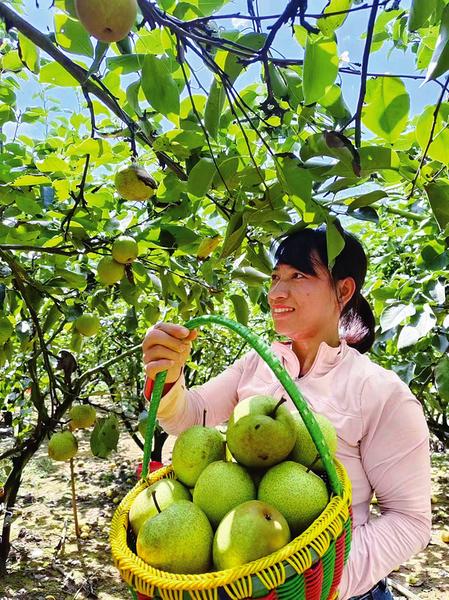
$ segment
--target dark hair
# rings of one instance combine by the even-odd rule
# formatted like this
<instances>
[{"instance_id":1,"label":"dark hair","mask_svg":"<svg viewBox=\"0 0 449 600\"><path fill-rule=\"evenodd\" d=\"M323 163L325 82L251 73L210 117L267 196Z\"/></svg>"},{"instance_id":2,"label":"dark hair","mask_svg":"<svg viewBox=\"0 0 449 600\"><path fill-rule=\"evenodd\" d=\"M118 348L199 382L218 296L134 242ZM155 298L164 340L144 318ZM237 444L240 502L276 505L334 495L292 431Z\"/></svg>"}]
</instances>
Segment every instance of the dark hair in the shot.
<instances>
[{"instance_id":1,"label":"dark hair","mask_svg":"<svg viewBox=\"0 0 449 600\"><path fill-rule=\"evenodd\" d=\"M375 337L375 321L373 313L367 301L361 293L367 270L367 257L361 244L356 237L339 227L339 230L345 241L345 246L337 257L330 273L334 287L338 281L347 277L353 277L356 287L353 296L344 307L340 316L339 330L341 338L345 339L348 345L363 353L367 352L372 347ZM318 229L305 228L288 235L282 236L276 240L279 244L274 252L274 262L286 264L296 268L305 274L317 275L316 269L317 261L313 254L317 254L323 266L327 268L328 260L326 233L326 227L321 225Z\"/></svg>"}]
</instances>

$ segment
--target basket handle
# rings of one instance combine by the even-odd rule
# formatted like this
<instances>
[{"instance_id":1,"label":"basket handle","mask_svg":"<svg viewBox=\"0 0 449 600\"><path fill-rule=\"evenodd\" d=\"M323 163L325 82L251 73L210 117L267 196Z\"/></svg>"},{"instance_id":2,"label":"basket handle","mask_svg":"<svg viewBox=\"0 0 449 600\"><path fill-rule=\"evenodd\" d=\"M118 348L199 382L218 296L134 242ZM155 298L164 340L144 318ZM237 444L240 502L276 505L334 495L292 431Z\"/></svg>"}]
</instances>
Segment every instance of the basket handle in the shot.
<instances>
[{"instance_id":1,"label":"basket handle","mask_svg":"<svg viewBox=\"0 0 449 600\"><path fill-rule=\"evenodd\" d=\"M241 324L224 317L216 315L204 315L195 318L185 323L185 328L192 329L198 326L213 323L227 327L237 333L248 342L251 346L264 360L272 370L292 400L299 412L311 436L321 458L328 476L331 489L337 496L342 494L342 486L337 474L329 449L318 424L312 412L295 384L269 346L247 328ZM151 396L146 431L142 472L142 479L147 476L156 421L156 417L165 382L167 370L157 374Z\"/></svg>"}]
</instances>

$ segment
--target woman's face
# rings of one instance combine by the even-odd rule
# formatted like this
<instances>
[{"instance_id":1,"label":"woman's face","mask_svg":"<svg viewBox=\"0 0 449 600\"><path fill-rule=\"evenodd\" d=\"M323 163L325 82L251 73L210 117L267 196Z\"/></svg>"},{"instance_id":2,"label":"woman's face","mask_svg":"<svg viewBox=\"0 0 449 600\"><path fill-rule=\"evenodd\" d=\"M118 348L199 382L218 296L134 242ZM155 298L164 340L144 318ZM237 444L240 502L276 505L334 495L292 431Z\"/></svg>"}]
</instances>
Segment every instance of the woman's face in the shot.
<instances>
[{"instance_id":1,"label":"woman's face","mask_svg":"<svg viewBox=\"0 0 449 600\"><path fill-rule=\"evenodd\" d=\"M331 284L328 270L322 265L315 265L316 275L308 275L289 265L278 263L272 274L272 281L268 296L270 306L276 332L295 340L320 339L324 340L338 332L338 326L340 310L335 291Z\"/></svg>"}]
</instances>

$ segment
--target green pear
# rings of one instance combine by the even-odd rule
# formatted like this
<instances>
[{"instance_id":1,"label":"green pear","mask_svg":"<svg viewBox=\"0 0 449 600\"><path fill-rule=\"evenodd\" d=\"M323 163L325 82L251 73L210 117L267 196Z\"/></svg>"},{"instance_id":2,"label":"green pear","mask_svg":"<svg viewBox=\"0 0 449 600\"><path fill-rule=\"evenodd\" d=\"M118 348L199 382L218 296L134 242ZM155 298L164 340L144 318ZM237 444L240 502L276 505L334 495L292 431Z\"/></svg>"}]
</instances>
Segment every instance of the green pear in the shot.
<instances>
[{"instance_id":1,"label":"green pear","mask_svg":"<svg viewBox=\"0 0 449 600\"><path fill-rule=\"evenodd\" d=\"M129 521L134 532L137 536L141 527L146 520L155 516L175 502L182 499L187 500L191 500L191 493L179 482L172 479L161 479L140 492L132 503L129 513Z\"/></svg>"},{"instance_id":2,"label":"green pear","mask_svg":"<svg viewBox=\"0 0 449 600\"><path fill-rule=\"evenodd\" d=\"M229 421L226 440L230 451L238 462L248 467L268 467L278 463L285 459L291 451L295 443L296 437L296 430L293 417L288 409L281 404L286 400L279 401L273 397L265 395L257 395L245 399L236 405Z\"/></svg>"},{"instance_id":3,"label":"green pear","mask_svg":"<svg viewBox=\"0 0 449 600\"><path fill-rule=\"evenodd\" d=\"M286 545L291 539L289 527L285 518L277 509L265 502L252 500L241 504L229 512L220 523L215 533L213 545L213 560L216 570L222 570L237 567L270 554Z\"/></svg>"},{"instance_id":4,"label":"green pear","mask_svg":"<svg viewBox=\"0 0 449 600\"><path fill-rule=\"evenodd\" d=\"M85 313L77 318L74 323L76 331L82 335L88 337L94 336L98 332L100 328L100 321L98 316L91 314Z\"/></svg>"},{"instance_id":5,"label":"green pear","mask_svg":"<svg viewBox=\"0 0 449 600\"><path fill-rule=\"evenodd\" d=\"M90 34L97 39L104 42L116 42L121 40L127 36L135 22L137 14L137 4L136 0L92 0L75 0L75 7L76 13L81 23Z\"/></svg>"},{"instance_id":6,"label":"green pear","mask_svg":"<svg viewBox=\"0 0 449 600\"><path fill-rule=\"evenodd\" d=\"M111 252L113 259L117 262L123 264L127 264L133 262L137 258L139 250L138 248L138 244L132 237L128 236L120 236L114 241L112 245Z\"/></svg>"},{"instance_id":7,"label":"green pear","mask_svg":"<svg viewBox=\"0 0 449 600\"><path fill-rule=\"evenodd\" d=\"M284 461L268 470L260 482L258 490L258 499L274 506L284 515L290 527L292 534L298 535L308 528L315 519L320 515L327 505L329 498L328 490L323 480L313 472L309 471L301 464L291 461Z\"/></svg>"},{"instance_id":8,"label":"green pear","mask_svg":"<svg viewBox=\"0 0 449 600\"><path fill-rule=\"evenodd\" d=\"M78 444L75 436L69 431L67 430L62 432L54 433L51 437L48 444L48 454L50 458L59 461L65 461L69 460L75 456L78 450Z\"/></svg>"},{"instance_id":9,"label":"green pear","mask_svg":"<svg viewBox=\"0 0 449 600\"><path fill-rule=\"evenodd\" d=\"M89 428L95 423L96 419L96 411L94 407L88 404L84 404L80 405L76 405L72 406L69 412L70 420L70 426L72 430L79 429Z\"/></svg>"},{"instance_id":10,"label":"green pear","mask_svg":"<svg viewBox=\"0 0 449 600\"><path fill-rule=\"evenodd\" d=\"M180 434L174 444L172 454L172 465L177 478L183 483L189 487L193 487L196 483L199 476L206 466L215 461L224 460L225 456L225 445L223 437L218 430L200 425L194 425Z\"/></svg>"},{"instance_id":11,"label":"green pear","mask_svg":"<svg viewBox=\"0 0 449 600\"><path fill-rule=\"evenodd\" d=\"M125 268L123 264L119 263L109 256L105 256L101 258L97 266L97 276L99 281L107 285L112 285L116 283L121 280L124 276L125 272Z\"/></svg>"},{"instance_id":12,"label":"green pear","mask_svg":"<svg viewBox=\"0 0 449 600\"><path fill-rule=\"evenodd\" d=\"M311 467L313 470L324 471L324 466L320 457L317 449L300 414L296 413L293 415L297 432L296 442L288 459L298 462L307 467ZM337 449L337 434L333 425L326 417L320 414L314 414L315 417L322 432L330 451L331 456L334 457Z\"/></svg>"},{"instance_id":13,"label":"green pear","mask_svg":"<svg viewBox=\"0 0 449 600\"><path fill-rule=\"evenodd\" d=\"M192 502L185 500L179 500L169 506L157 515L145 521L139 531L136 545L137 555L148 564L163 571L178 573L204 573L210 568L213 537L213 530L204 512Z\"/></svg>"},{"instance_id":14,"label":"green pear","mask_svg":"<svg viewBox=\"0 0 449 600\"><path fill-rule=\"evenodd\" d=\"M193 502L199 506L205 513L212 525L216 527L228 512L243 502L256 499L257 493L253 480L244 467L236 463L223 461L217 461L208 465L199 476L193 491Z\"/></svg>"}]
</instances>

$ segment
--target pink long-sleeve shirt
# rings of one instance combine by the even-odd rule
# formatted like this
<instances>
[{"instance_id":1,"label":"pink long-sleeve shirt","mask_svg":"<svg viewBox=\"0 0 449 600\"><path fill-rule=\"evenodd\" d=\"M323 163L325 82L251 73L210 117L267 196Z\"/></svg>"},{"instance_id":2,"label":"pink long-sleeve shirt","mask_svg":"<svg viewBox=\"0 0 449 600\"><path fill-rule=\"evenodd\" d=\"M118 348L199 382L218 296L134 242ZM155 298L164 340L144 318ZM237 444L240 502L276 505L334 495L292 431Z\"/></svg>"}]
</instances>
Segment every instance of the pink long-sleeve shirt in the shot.
<instances>
[{"instance_id":1,"label":"pink long-sleeve shirt","mask_svg":"<svg viewBox=\"0 0 449 600\"><path fill-rule=\"evenodd\" d=\"M345 466L352 484L353 496L353 540L349 558L344 570L339 592L340 600L367 592L373 585L429 543L431 529L429 433L420 403L395 373L381 367L342 341L339 347L331 347L322 341L311 369L301 378L299 361L290 343L273 342L272 349L295 382L313 411L325 415L335 426L338 437L337 457ZM271 370L255 351L251 351L218 376L200 386L187 390L182 375L162 399L158 412L159 423L168 433L176 435L194 424L201 423L206 408L208 426L220 424L228 419L234 407L240 400L255 394L268 394L280 399L285 391ZM370 516L370 502L375 492L382 516ZM289 409L297 411L293 403L288 397Z\"/></svg>"}]
</instances>

